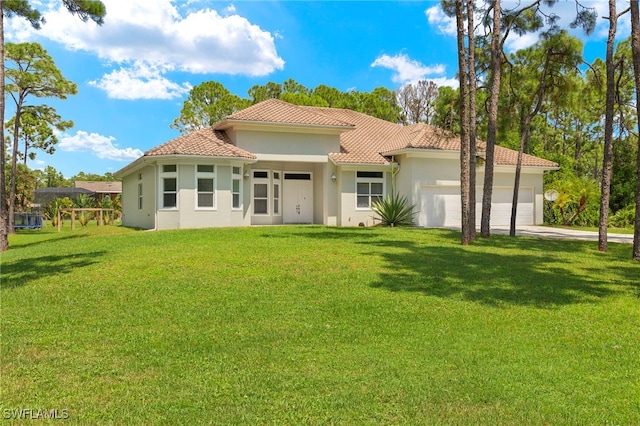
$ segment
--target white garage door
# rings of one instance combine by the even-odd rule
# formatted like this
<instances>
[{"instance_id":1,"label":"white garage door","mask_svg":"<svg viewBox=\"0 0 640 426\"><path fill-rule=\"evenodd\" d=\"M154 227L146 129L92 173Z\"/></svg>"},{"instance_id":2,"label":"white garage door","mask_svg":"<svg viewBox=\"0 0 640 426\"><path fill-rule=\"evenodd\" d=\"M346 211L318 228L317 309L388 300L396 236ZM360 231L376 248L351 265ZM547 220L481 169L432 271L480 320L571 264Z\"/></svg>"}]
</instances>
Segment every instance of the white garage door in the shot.
<instances>
[{"instance_id":1,"label":"white garage door","mask_svg":"<svg viewBox=\"0 0 640 426\"><path fill-rule=\"evenodd\" d=\"M460 187L456 186L424 186L421 191L420 211L418 218L418 226L429 227L461 227ZM511 202L514 189L505 187L495 187L493 191L493 203L491 213L491 226L509 226L511 214ZM533 187L522 187L519 192L517 225L534 225ZM482 188L478 187L476 193L477 200L476 207L476 224L480 226L482 204Z\"/></svg>"}]
</instances>

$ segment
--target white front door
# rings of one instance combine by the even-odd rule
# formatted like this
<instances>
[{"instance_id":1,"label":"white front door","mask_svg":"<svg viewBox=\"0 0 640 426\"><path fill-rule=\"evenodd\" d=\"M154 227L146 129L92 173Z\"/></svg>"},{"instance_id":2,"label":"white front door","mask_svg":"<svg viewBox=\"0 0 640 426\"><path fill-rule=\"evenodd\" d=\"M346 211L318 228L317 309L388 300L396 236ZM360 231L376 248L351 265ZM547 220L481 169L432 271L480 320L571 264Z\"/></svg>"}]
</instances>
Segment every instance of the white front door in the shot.
<instances>
[{"instance_id":1,"label":"white front door","mask_svg":"<svg viewBox=\"0 0 640 426\"><path fill-rule=\"evenodd\" d=\"M283 195L283 222L291 224L308 224L313 223L313 185L311 173L302 173L284 172Z\"/></svg>"}]
</instances>

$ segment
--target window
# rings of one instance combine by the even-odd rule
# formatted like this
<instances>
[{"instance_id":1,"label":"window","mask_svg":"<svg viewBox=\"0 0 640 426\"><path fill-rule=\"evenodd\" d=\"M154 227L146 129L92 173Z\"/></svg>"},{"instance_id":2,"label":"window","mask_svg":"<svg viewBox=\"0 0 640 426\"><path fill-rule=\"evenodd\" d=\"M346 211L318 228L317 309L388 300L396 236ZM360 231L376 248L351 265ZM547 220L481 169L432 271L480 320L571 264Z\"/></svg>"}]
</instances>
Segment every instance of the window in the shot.
<instances>
[{"instance_id":1,"label":"window","mask_svg":"<svg viewBox=\"0 0 640 426\"><path fill-rule=\"evenodd\" d=\"M161 197L161 208L176 208L177 206L178 185L177 178L177 165L173 164L171 165L162 165L161 171L162 169L160 188L162 192Z\"/></svg>"},{"instance_id":2,"label":"window","mask_svg":"<svg viewBox=\"0 0 640 426\"><path fill-rule=\"evenodd\" d=\"M254 171L253 174L253 214L258 215L265 215L269 214L268 203L269 205L269 173L266 171Z\"/></svg>"},{"instance_id":3,"label":"window","mask_svg":"<svg viewBox=\"0 0 640 426\"><path fill-rule=\"evenodd\" d=\"M241 194L242 186L242 169L239 167L232 167L232 209L242 209L242 198Z\"/></svg>"},{"instance_id":4,"label":"window","mask_svg":"<svg viewBox=\"0 0 640 426\"><path fill-rule=\"evenodd\" d=\"M280 172L273 172L273 215L280 215Z\"/></svg>"},{"instance_id":5,"label":"window","mask_svg":"<svg viewBox=\"0 0 640 426\"><path fill-rule=\"evenodd\" d=\"M356 181L356 207L359 209L370 209L373 202L381 200L384 192L384 176L383 172L357 172Z\"/></svg>"},{"instance_id":6,"label":"window","mask_svg":"<svg viewBox=\"0 0 640 426\"><path fill-rule=\"evenodd\" d=\"M173 208L177 207L177 178L173 177L174 178L163 178L163 208Z\"/></svg>"},{"instance_id":7,"label":"window","mask_svg":"<svg viewBox=\"0 0 640 426\"><path fill-rule=\"evenodd\" d=\"M197 191L196 204L196 208L213 209L216 207L215 186L215 165L197 165L196 182Z\"/></svg>"},{"instance_id":8,"label":"window","mask_svg":"<svg viewBox=\"0 0 640 426\"><path fill-rule=\"evenodd\" d=\"M141 210L143 209L143 184L141 183L139 184L138 185L138 209Z\"/></svg>"}]
</instances>

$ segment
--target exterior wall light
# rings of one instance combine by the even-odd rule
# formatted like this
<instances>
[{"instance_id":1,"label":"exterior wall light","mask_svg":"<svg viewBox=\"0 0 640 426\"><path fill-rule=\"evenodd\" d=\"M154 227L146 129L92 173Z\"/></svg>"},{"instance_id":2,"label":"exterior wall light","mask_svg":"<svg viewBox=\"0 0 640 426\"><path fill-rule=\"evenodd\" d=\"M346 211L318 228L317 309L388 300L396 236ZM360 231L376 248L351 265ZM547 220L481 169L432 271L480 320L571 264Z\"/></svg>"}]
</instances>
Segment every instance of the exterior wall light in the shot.
<instances>
[{"instance_id":1,"label":"exterior wall light","mask_svg":"<svg viewBox=\"0 0 640 426\"><path fill-rule=\"evenodd\" d=\"M336 181L337 177L335 173L333 173L330 178L331 178L331 181L334 182Z\"/></svg>"}]
</instances>

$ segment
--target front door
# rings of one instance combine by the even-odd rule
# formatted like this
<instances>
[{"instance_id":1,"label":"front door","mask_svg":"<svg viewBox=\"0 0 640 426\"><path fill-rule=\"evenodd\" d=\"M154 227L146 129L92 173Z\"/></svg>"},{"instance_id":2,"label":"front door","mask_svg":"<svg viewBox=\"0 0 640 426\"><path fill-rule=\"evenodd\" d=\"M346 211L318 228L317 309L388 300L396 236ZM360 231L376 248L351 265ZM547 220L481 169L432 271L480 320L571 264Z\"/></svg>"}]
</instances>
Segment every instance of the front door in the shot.
<instances>
[{"instance_id":1,"label":"front door","mask_svg":"<svg viewBox=\"0 0 640 426\"><path fill-rule=\"evenodd\" d=\"M284 172L283 195L283 222L291 224L308 224L313 223L313 185L311 173L302 173Z\"/></svg>"}]
</instances>

